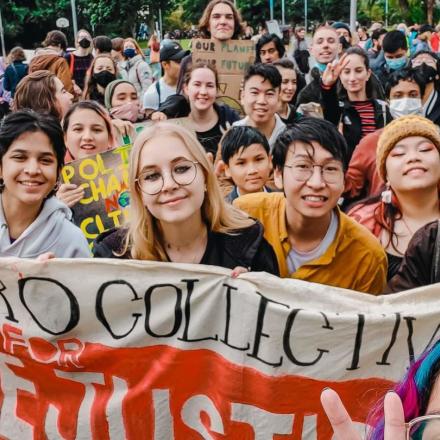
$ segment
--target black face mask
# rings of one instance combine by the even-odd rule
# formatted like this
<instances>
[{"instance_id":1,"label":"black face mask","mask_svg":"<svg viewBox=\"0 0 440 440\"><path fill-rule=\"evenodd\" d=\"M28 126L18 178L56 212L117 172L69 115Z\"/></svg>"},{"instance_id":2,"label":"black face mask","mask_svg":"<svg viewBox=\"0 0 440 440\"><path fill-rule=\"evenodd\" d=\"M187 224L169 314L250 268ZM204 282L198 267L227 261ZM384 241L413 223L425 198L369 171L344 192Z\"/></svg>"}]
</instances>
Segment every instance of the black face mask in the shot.
<instances>
[{"instance_id":1,"label":"black face mask","mask_svg":"<svg viewBox=\"0 0 440 440\"><path fill-rule=\"evenodd\" d=\"M96 82L99 85L104 88L111 82L115 80L116 79L116 75L106 70L95 74L93 74L93 78Z\"/></svg>"},{"instance_id":2,"label":"black face mask","mask_svg":"<svg viewBox=\"0 0 440 440\"><path fill-rule=\"evenodd\" d=\"M414 68L413 69L418 80L423 83L426 84L434 81L436 76L438 75L438 71L434 68L433 67L426 64L427 63L422 63L421 65Z\"/></svg>"},{"instance_id":3,"label":"black face mask","mask_svg":"<svg viewBox=\"0 0 440 440\"><path fill-rule=\"evenodd\" d=\"M86 49L90 47L91 43L89 39L85 38L82 38L78 43L80 47Z\"/></svg>"}]
</instances>

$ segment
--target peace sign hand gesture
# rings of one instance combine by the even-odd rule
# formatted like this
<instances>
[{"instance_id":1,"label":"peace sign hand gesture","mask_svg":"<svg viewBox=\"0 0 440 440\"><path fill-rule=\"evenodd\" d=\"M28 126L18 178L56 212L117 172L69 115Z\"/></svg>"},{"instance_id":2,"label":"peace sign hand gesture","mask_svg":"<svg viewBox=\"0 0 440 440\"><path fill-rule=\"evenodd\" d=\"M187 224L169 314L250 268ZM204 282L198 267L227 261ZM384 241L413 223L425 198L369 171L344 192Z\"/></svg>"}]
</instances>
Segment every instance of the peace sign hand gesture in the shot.
<instances>
[{"instance_id":1,"label":"peace sign hand gesture","mask_svg":"<svg viewBox=\"0 0 440 440\"><path fill-rule=\"evenodd\" d=\"M354 425L338 394L333 389L325 389L321 394L321 402L334 431L335 437L339 440L362 440L360 435L355 429ZM384 403L385 421L384 440L405 440L406 431L405 427L403 407L399 396L393 392L388 392L385 397Z\"/></svg>"},{"instance_id":2,"label":"peace sign hand gesture","mask_svg":"<svg viewBox=\"0 0 440 440\"><path fill-rule=\"evenodd\" d=\"M338 60L336 60L331 63L327 64L326 68L322 75L322 82L324 86L331 87L335 84L338 79L341 72L348 64L350 60L346 60L346 54L342 54L344 55Z\"/></svg>"}]
</instances>

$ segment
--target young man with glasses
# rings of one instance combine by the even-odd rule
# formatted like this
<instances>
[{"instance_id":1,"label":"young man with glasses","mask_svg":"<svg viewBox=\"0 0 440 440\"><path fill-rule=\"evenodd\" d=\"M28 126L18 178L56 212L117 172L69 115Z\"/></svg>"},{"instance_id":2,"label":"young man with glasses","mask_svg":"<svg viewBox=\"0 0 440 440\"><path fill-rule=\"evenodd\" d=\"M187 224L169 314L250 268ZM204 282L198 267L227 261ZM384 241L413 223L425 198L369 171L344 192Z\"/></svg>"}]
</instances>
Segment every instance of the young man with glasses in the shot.
<instances>
[{"instance_id":1,"label":"young man with glasses","mask_svg":"<svg viewBox=\"0 0 440 440\"><path fill-rule=\"evenodd\" d=\"M344 190L344 174L347 163L347 146L343 137L332 124L327 121L313 118L304 118L278 137L273 152L274 179L276 185L283 193L259 193L246 195L235 200L234 204L262 222L265 228L265 237L272 246L277 256L281 277L289 277L378 295L384 290L386 283L387 263L385 253L376 238L363 227L342 213L337 207L338 201Z\"/></svg>"}]
</instances>

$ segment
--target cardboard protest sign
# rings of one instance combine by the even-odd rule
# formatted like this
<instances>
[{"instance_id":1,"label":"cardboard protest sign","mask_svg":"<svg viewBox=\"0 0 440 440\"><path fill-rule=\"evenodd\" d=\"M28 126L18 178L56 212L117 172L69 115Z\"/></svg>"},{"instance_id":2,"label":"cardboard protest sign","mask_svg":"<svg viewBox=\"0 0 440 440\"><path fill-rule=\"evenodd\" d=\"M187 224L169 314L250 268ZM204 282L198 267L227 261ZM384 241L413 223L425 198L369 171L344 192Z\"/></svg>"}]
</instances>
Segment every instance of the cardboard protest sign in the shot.
<instances>
[{"instance_id":1,"label":"cardboard protest sign","mask_svg":"<svg viewBox=\"0 0 440 440\"><path fill-rule=\"evenodd\" d=\"M0 438L17 439L177 439L253 439L332 440L331 428L319 402L320 391L328 385L338 391L352 418L362 428L370 408L405 372L410 360L438 338L440 305L436 285L382 298L291 279L283 279L260 273L246 274L237 279L230 278L230 271L210 266L111 260L55 260L44 263L26 260L3 259L0 271Z\"/></svg>"},{"instance_id":2,"label":"cardboard protest sign","mask_svg":"<svg viewBox=\"0 0 440 440\"><path fill-rule=\"evenodd\" d=\"M85 191L84 198L73 207L74 221L81 229L90 244L101 233L111 228L121 226L127 219L129 202L128 179L128 163L131 144L105 152L94 155L68 163L63 167L61 175L64 183L72 183L83 187Z\"/></svg>"},{"instance_id":3,"label":"cardboard protest sign","mask_svg":"<svg viewBox=\"0 0 440 440\"><path fill-rule=\"evenodd\" d=\"M252 64L255 60L255 43L250 40L232 40L228 42L221 42L203 39L192 39L192 62L205 61L215 66L219 75L219 100L223 101L232 107L241 111L240 98L240 88L243 75L248 66Z\"/></svg>"},{"instance_id":4,"label":"cardboard protest sign","mask_svg":"<svg viewBox=\"0 0 440 440\"><path fill-rule=\"evenodd\" d=\"M266 22L266 26L269 34L275 34L280 38L282 39L283 37L279 24L277 20L267 20Z\"/></svg>"}]
</instances>

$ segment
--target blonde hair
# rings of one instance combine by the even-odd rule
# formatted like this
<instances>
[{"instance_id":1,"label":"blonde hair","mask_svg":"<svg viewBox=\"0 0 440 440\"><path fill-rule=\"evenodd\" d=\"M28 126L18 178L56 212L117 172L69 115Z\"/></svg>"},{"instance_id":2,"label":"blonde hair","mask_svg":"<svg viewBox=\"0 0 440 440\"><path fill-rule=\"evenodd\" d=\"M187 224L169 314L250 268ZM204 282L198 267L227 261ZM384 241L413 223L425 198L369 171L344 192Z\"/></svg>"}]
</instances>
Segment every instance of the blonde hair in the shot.
<instances>
[{"instance_id":1,"label":"blonde hair","mask_svg":"<svg viewBox=\"0 0 440 440\"><path fill-rule=\"evenodd\" d=\"M225 202L223 198L211 164L208 159L204 150L193 133L181 126L170 122L159 122L150 127L144 129L135 140L130 159L129 176L130 204L130 223L128 227L128 232L124 248L121 255L129 250L132 258L141 260L168 261L157 220L151 214L146 208L142 200L142 194L136 182L140 166L139 161L142 150L146 143L154 139L164 136L172 136L181 140L187 148L189 153L200 166L205 177L206 193L201 209L203 220L207 226L209 231L230 234L237 233L241 229L251 226L255 222L245 214Z\"/></svg>"}]
</instances>

